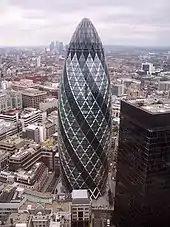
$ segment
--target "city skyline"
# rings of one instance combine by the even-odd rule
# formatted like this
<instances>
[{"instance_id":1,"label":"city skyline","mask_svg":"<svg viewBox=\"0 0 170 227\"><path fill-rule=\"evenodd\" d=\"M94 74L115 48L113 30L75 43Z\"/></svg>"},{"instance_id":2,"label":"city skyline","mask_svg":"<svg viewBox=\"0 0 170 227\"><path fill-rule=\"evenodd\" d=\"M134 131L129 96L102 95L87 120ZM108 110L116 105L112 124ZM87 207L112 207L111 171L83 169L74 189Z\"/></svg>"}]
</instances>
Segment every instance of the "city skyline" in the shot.
<instances>
[{"instance_id":1,"label":"city skyline","mask_svg":"<svg viewBox=\"0 0 170 227\"><path fill-rule=\"evenodd\" d=\"M83 4L76 0L70 2L66 0L61 2L57 2L53 0L31 1L2 0L0 4L1 20L0 25L1 29L0 46L33 46L48 45L53 40L60 40L67 44L69 41L76 25L84 17L90 18L95 25L103 42L104 45L124 45L147 46L169 46L170 30L169 21L169 9L170 5L167 0L159 1L161 0L153 1L154 0L138 2L138 4L133 0L127 2L123 0L119 1L99 1L95 0L91 1L88 0Z\"/></svg>"}]
</instances>

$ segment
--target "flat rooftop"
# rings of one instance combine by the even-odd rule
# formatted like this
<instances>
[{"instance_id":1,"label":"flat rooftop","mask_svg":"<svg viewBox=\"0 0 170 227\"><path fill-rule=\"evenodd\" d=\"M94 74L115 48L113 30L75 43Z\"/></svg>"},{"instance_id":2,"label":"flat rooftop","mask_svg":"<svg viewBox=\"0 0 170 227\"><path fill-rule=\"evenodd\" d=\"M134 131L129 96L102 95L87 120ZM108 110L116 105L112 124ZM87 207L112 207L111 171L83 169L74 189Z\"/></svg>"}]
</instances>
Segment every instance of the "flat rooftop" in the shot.
<instances>
[{"instance_id":1,"label":"flat rooftop","mask_svg":"<svg viewBox=\"0 0 170 227\"><path fill-rule=\"evenodd\" d=\"M34 164L30 170L28 171L22 170L18 170L16 173L16 174L19 179L28 180L29 178L32 179L35 175L38 169L42 163L41 162L39 163Z\"/></svg>"},{"instance_id":2,"label":"flat rooftop","mask_svg":"<svg viewBox=\"0 0 170 227\"><path fill-rule=\"evenodd\" d=\"M72 205L75 204L90 204L90 200L88 195L88 191L86 190L73 190L72 193Z\"/></svg>"},{"instance_id":3,"label":"flat rooftop","mask_svg":"<svg viewBox=\"0 0 170 227\"><path fill-rule=\"evenodd\" d=\"M27 118L32 116L38 113L41 113L41 111L37 109L33 108L26 108L22 111L21 115L21 119L27 119Z\"/></svg>"},{"instance_id":4,"label":"flat rooftop","mask_svg":"<svg viewBox=\"0 0 170 227\"><path fill-rule=\"evenodd\" d=\"M8 152L4 150L0 150L0 160L2 160L7 157L9 156L9 152Z\"/></svg>"},{"instance_id":5,"label":"flat rooftop","mask_svg":"<svg viewBox=\"0 0 170 227\"><path fill-rule=\"evenodd\" d=\"M9 131L16 127L16 124L12 122L3 120L4 119L0 119L0 135Z\"/></svg>"},{"instance_id":6,"label":"flat rooftop","mask_svg":"<svg viewBox=\"0 0 170 227\"><path fill-rule=\"evenodd\" d=\"M45 203L36 202L36 199L33 200L35 201L30 201L30 196L20 207L21 212L23 210L34 210L41 205L43 208L44 206L44 210L52 210L52 213L60 212L60 211L64 213L65 212L70 212L70 210L71 202L60 202L54 201L51 203L46 202L48 203L43 202ZM37 196L37 201L39 200Z\"/></svg>"},{"instance_id":7,"label":"flat rooftop","mask_svg":"<svg viewBox=\"0 0 170 227\"><path fill-rule=\"evenodd\" d=\"M18 109L14 109L16 110L12 110L6 111L0 114L0 116L17 116L15 115L22 112L22 110Z\"/></svg>"},{"instance_id":8,"label":"flat rooftop","mask_svg":"<svg viewBox=\"0 0 170 227\"><path fill-rule=\"evenodd\" d=\"M88 194L87 190L73 190L72 193L72 198L75 199L88 198Z\"/></svg>"},{"instance_id":9,"label":"flat rooftop","mask_svg":"<svg viewBox=\"0 0 170 227\"><path fill-rule=\"evenodd\" d=\"M137 99L135 100L130 100L126 101L126 102L151 114L157 114L170 113L170 100L168 99Z\"/></svg>"},{"instance_id":10,"label":"flat rooftop","mask_svg":"<svg viewBox=\"0 0 170 227\"><path fill-rule=\"evenodd\" d=\"M37 151L32 148L30 148L24 149L26 148L23 148L19 149L16 153L15 151L15 155L14 153L10 158L11 159L19 160L25 157L29 154L31 155L32 154L36 152Z\"/></svg>"},{"instance_id":11,"label":"flat rooftop","mask_svg":"<svg viewBox=\"0 0 170 227\"><path fill-rule=\"evenodd\" d=\"M20 223L21 224L22 223L23 224L28 222L29 218L29 214L27 213L21 213L23 214L16 213L12 213L9 217L6 223L6 226L11 226L11 218L13 221L14 227L15 225Z\"/></svg>"},{"instance_id":12,"label":"flat rooftop","mask_svg":"<svg viewBox=\"0 0 170 227\"><path fill-rule=\"evenodd\" d=\"M25 95L33 97L35 96L46 95L47 93L48 92L37 90L39 89L29 88L24 90L23 89L22 94Z\"/></svg>"}]
</instances>

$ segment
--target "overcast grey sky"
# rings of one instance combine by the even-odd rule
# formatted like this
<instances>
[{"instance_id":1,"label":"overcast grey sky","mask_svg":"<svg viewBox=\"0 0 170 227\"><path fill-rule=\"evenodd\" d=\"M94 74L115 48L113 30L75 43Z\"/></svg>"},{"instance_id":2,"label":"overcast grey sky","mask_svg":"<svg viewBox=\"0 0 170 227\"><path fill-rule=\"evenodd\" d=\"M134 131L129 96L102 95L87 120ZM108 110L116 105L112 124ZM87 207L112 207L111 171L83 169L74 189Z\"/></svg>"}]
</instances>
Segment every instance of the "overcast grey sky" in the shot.
<instances>
[{"instance_id":1,"label":"overcast grey sky","mask_svg":"<svg viewBox=\"0 0 170 227\"><path fill-rule=\"evenodd\" d=\"M34 45L48 45L53 40L59 40L68 43L79 21L84 17L90 18L94 24L104 44L137 45L149 45L170 46L170 0L99 0L20 0L0 0L0 46L7 45L13 46Z\"/></svg>"}]
</instances>

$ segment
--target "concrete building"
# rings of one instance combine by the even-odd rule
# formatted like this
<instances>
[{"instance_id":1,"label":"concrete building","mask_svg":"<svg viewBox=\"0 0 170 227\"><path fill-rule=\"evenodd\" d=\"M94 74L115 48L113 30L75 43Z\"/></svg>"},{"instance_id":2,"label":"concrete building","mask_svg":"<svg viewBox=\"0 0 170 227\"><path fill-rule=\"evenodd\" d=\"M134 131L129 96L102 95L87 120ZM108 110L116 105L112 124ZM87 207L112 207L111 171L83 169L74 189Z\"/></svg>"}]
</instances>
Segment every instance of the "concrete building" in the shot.
<instances>
[{"instance_id":1,"label":"concrete building","mask_svg":"<svg viewBox=\"0 0 170 227\"><path fill-rule=\"evenodd\" d=\"M7 219L11 213L16 213L18 212L18 208L20 207L22 203L22 199L19 191L15 186L7 184L2 184L1 182L0 195L0 217L1 225L4 221L8 220ZM6 225L5 225L6 227L8 226Z\"/></svg>"},{"instance_id":2,"label":"concrete building","mask_svg":"<svg viewBox=\"0 0 170 227\"><path fill-rule=\"evenodd\" d=\"M40 110L44 112L47 111L47 113L49 113L57 109L58 107L58 99L54 98L48 98L46 99L42 102L40 102L39 107Z\"/></svg>"},{"instance_id":3,"label":"concrete building","mask_svg":"<svg viewBox=\"0 0 170 227\"><path fill-rule=\"evenodd\" d=\"M41 191L42 188L47 181L48 177L48 169L45 165L45 164L41 162L36 162L28 171L22 170L22 169L17 171L14 178L15 182L19 183L18 185L19 187L28 188L32 190Z\"/></svg>"},{"instance_id":4,"label":"concrete building","mask_svg":"<svg viewBox=\"0 0 170 227\"><path fill-rule=\"evenodd\" d=\"M22 188L27 188L32 190L41 191L41 190L46 182L47 182L48 176L48 169L45 164L41 162L38 162L33 165L32 166L29 170L19 169L15 172L10 172L6 170L0 172L0 178L3 182L12 184L17 183L16 185Z\"/></svg>"},{"instance_id":5,"label":"concrete building","mask_svg":"<svg viewBox=\"0 0 170 227\"><path fill-rule=\"evenodd\" d=\"M159 81L158 88L159 91L164 91L162 92L170 91L170 81Z\"/></svg>"},{"instance_id":6,"label":"concrete building","mask_svg":"<svg viewBox=\"0 0 170 227\"><path fill-rule=\"evenodd\" d=\"M44 227L49 226L50 218L49 220L49 215L43 215L42 212L38 212L36 216L35 214L32 218L32 227Z\"/></svg>"},{"instance_id":7,"label":"concrete building","mask_svg":"<svg viewBox=\"0 0 170 227\"><path fill-rule=\"evenodd\" d=\"M47 92L48 95L50 96L50 95L54 97L58 98L59 84L60 83L50 83L52 84L44 85L39 85L39 89L42 91Z\"/></svg>"},{"instance_id":8,"label":"concrete building","mask_svg":"<svg viewBox=\"0 0 170 227\"><path fill-rule=\"evenodd\" d=\"M35 108L39 109L39 105L41 101L42 102L46 99L47 93L48 92L41 91L37 89L29 88L22 91L22 98L23 106L24 108L29 107Z\"/></svg>"},{"instance_id":9,"label":"concrete building","mask_svg":"<svg viewBox=\"0 0 170 227\"><path fill-rule=\"evenodd\" d=\"M11 213L11 215L9 216L5 225L7 226L5 227L11 227L9 226L18 227L31 227L31 218L29 213Z\"/></svg>"},{"instance_id":10,"label":"concrete building","mask_svg":"<svg viewBox=\"0 0 170 227\"><path fill-rule=\"evenodd\" d=\"M29 88L37 88L37 84L33 83L33 80L27 79L22 79L19 81L13 81L11 84L11 88L12 88L17 91L20 90L26 89Z\"/></svg>"},{"instance_id":11,"label":"concrete building","mask_svg":"<svg viewBox=\"0 0 170 227\"><path fill-rule=\"evenodd\" d=\"M145 72L147 74L153 75L151 74L154 73L155 73L155 66L151 63L142 63L141 70Z\"/></svg>"},{"instance_id":12,"label":"concrete building","mask_svg":"<svg viewBox=\"0 0 170 227\"><path fill-rule=\"evenodd\" d=\"M89 198L88 191L86 190L73 190L72 195L71 215L71 217L72 227L89 227L91 220L91 202Z\"/></svg>"},{"instance_id":13,"label":"concrete building","mask_svg":"<svg viewBox=\"0 0 170 227\"><path fill-rule=\"evenodd\" d=\"M40 145L36 144L25 144L22 148L17 150L9 159L9 170L14 172L22 168L26 170L30 169L33 165L41 160L41 154L40 149L41 149Z\"/></svg>"},{"instance_id":14,"label":"concrete building","mask_svg":"<svg viewBox=\"0 0 170 227\"><path fill-rule=\"evenodd\" d=\"M43 122L45 121L47 116L46 112L43 112L34 108L25 108L23 112L21 113L20 118L20 119L22 126L23 129L29 125L30 124L38 123Z\"/></svg>"},{"instance_id":15,"label":"concrete building","mask_svg":"<svg viewBox=\"0 0 170 227\"><path fill-rule=\"evenodd\" d=\"M16 136L11 136L7 138L0 141L0 150L2 150L10 153L11 154L15 153L15 151L19 149L25 145L25 140L21 138L20 137L15 135Z\"/></svg>"},{"instance_id":16,"label":"concrete building","mask_svg":"<svg viewBox=\"0 0 170 227\"><path fill-rule=\"evenodd\" d=\"M48 120L45 124L46 134L46 139L50 138L56 131L57 129L56 128L56 124L49 121Z\"/></svg>"},{"instance_id":17,"label":"concrete building","mask_svg":"<svg viewBox=\"0 0 170 227\"><path fill-rule=\"evenodd\" d=\"M120 103L113 103L112 106L112 118L119 118L120 114Z\"/></svg>"},{"instance_id":18,"label":"concrete building","mask_svg":"<svg viewBox=\"0 0 170 227\"><path fill-rule=\"evenodd\" d=\"M52 136L56 131L56 126L55 124L48 121L44 123L42 123L36 124L38 123L28 125L28 126L23 129L23 137L34 141L37 142L42 142L46 140Z\"/></svg>"},{"instance_id":19,"label":"concrete building","mask_svg":"<svg viewBox=\"0 0 170 227\"><path fill-rule=\"evenodd\" d=\"M40 130L38 125L34 124L35 125L31 124L33 125L29 125L25 128L24 129L23 134L23 138L25 138L31 140L32 140L38 143L39 142L45 141L44 140L44 136L45 130L42 130L42 134ZM40 141L40 137L42 140L43 141ZM40 134L41 133L41 136Z\"/></svg>"},{"instance_id":20,"label":"concrete building","mask_svg":"<svg viewBox=\"0 0 170 227\"><path fill-rule=\"evenodd\" d=\"M19 123L9 122L1 119L0 122L0 140L2 140L8 137L16 134L20 134L22 130L21 124Z\"/></svg>"},{"instance_id":21,"label":"concrete building","mask_svg":"<svg viewBox=\"0 0 170 227\"><path fill-rule=\"evenodd\" d=\"M127 88L126 92L128 100L129 99L135 99L142 98L142 93L140 89L137 85L132 84L131 86Z\"/></svg>"},{"instance_id":22,"label":"concrete building","mask_svg":"<svg viewBox=\"0 0 170 227\"><path fill-rule=\"evenodd\" d=\"M54 111L48 115L48 119L49 121L55 123L53 124L58 125L58 112L56 111Z\"/></svg>"},{"instance_id":23,"label":"concrete building","mask_svg":"<svg viewBox=\"0 0 170 227\"><path fill-rule=\"evenodd\" d=\"M141 82L138 80L137 80L130 78L119 78L121 79L117 79L117 82L121 84L123 84L125 89L129 87L129 86L133 84L138 85L140 85Z\"/></svg>"},{"instance_id":24,"label":"concrete building","mask_svg":"<svg viewBox=\"0 0 170 227\"><path fill-rule=\"evenodd\" d=\"M22 147L16 149L16 145L11 148L13 154L9 159L9 170L14 172L22 168L26 170L29 170L35 163L39 162L43 162L47 166L50 171L55 171L58 176L59 172L59 156L55 157L55 154L57 154L57 149L53 150L54 144L53 146L54 142L50 140L45 141L41 146L38 144L30 142L31 141L23 140L25 141ZM5 140L4 142L3 147L6 146ZM1 145L1 141L0 144ZM1 146L0 147L1 150Z\"/></svg>"},{"instance_id":25,"label":"concrete building","mask_svg":"<svg viewBox=\"0 0 170 227\"><path fill-rule=\"evenodd\" d=\"M22 111L20 110L14 110L10 111L7 111L3 113L0 113L0 119L7 121L9 121L17 123L19 120L19 116Z\"/></svg>"},{"instance_id":26,"label":"concrete building","mask_svg":"<svg viewBox=\"0 0 170 227\"><path fill-rule=\"evenodd\" d=\"M5 169L7 167L9 156L10 158L10 153L3 150L0 150L0 171Z\"/></svg>"},{"instance_id":27,"label":"concrete building","mask_svg":"<svg viewBox=\"0 0 170 227\"><path fill-rule=\"evenodd\" d=\"M115 95L119 97L120 96L124 95L125 89L123 84L113 84L111 85L112 95Z\"/></svg>"},{"instance_id":28,"label":"concrete building","mask_svg":"<svg viewBox=\"0 0 170 227\"><path fill-rule=\"evenodd\" d=\"M0 94L0 112L5 111L3 112L15 109L21 109L22 107L22 97L20 92L18 91L10 90L6 90L1 93Z\"/></svg>"},{"instance_id":29,"label":"concrete building","mask_svg":"<svg viewBox=\"0 0 170 227\"><path fill-rule=\"evenodd\" d=\"M41 56L38 56L37 59L37 67L40 67L41 65Z\"/></svg>"},{"instance_id":30,"label":"concrete building","mask_svg":"<svg viewBox=\"0 0 170 227\"><path fill-rule=\"evenodd\" d=\"M5 90L10 87L9 85L11 84L7 81L6 80L2 80L1 85L2 90Z\"/></svg>"},{"instance_id":31,"label":"concrete building","mask_svg":"<svg viewBox=\"0 0 170 227\"><path fill-rule=\"evenodd\" d=\"M6 220L11 213L15 213L18 212L18 209L20 205L20 203L15 203L11 202L7 203L7 202L5 203L0 203L0 220L3 221L1 220Z\"/></svg>"}]
</instances>

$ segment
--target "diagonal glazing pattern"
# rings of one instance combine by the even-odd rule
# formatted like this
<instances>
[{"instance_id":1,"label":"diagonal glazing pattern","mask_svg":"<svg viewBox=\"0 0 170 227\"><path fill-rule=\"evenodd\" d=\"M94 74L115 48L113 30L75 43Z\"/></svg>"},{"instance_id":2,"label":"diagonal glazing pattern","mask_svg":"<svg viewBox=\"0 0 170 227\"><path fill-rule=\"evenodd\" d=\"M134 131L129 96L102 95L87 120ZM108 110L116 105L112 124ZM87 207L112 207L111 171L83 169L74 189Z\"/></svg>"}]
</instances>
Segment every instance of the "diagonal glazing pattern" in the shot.
<instances>
[{"instance_id":1,"label":"diagonal glazing pattern","mask_svg":"<svg viewBox=\"0 0 170 227\"><path fill-rule=\"evenodd\" d=\"M74 189L88 189L92 198L96 199L105 192L108 171L107 158L107 151L110 143L111 123L111 113L110 82L102 44L96 30L90 20L85 18L81 22L78 26L70 42L65 62L63 73L60 84L59 109L59 144L61 171L63 183L70 192Z\"/></svg>"}]
</instances>

